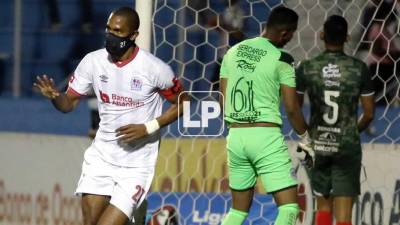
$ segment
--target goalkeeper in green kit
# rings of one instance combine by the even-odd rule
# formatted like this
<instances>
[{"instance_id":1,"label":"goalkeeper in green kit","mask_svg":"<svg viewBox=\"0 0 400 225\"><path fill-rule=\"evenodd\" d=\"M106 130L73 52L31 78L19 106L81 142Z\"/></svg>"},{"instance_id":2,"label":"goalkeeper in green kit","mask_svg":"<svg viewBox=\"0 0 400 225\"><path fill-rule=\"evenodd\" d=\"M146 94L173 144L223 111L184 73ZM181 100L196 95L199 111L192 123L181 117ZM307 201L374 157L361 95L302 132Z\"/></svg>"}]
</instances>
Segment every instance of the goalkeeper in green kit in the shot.
<instances>
[{"instance_id":1,"label":"goalkeeper in green kit","mask_svg":"<svg viewBox=\"0 0 400 225\"><path fill-rule=\"evenodd\" d=\"M229 180L232 196L232 206L221 225L241 225L247 217L252 201L257 177L260 177L265 190L273 195L274 199L278 206L278 215L274 225L295 225L299 209L297 202L297 182L294 176L290 156L281 131L282 121L279 109L281 96L285 106L287 116L294 129L301 138L299 145L304 151L313 156L310 139L307 131L307 127L296 96L295 74L293 66L293 58L287 53L280 49L292 39L294 33L297 28L298 16L294 11L285 7L277 7L271 13L261 36L243 41L232 47L224 56L220 72L220 85L224 98L225 109L224 118L229 127L229 133L227 137Z\"/></svg>"}]
</instances>

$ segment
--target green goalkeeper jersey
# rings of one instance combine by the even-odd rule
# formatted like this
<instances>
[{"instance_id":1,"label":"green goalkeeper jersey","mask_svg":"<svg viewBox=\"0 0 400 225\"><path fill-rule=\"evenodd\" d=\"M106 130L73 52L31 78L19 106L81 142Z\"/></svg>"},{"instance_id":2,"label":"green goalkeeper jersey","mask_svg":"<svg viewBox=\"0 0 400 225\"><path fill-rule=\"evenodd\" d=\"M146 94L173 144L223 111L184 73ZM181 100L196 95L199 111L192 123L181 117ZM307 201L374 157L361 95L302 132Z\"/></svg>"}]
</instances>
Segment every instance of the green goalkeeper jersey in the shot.
<instances>
[{"instance_id":1,"label":"green goalkeeper jersey","mask_svg":"<svg viewBox=\"0 0 400 225\"><path fill-rule=\"evenodd\" d=\"M223 59L220 72L220 78L227 78L227 85L225 95L225 113L224 117L227 123L240 123L269 122L281 125L282 121L280 111L280 85L283 84L291 87L295 87L295 74L293 66L293 58L287 53L282 51L273 45L268 39L261 37L248 39L241 42L232 47L226 54Z\"/></svg>"},{"instance_id":2,"label":"green goalkeeper jersey","mask_svg":"<svg viewBox=\"0 0 400 225\"><path fill-rule=\"evenodd\" d=\"M322 153L329 154L341 151L360 151L360 140L357 125L358 114L357 112L359 99L362 94L366 96L375 94L370 74L366 65L361 61L345 54L341 51L327 51L312 59L302 62L296 72L297 92L302 93L307 92L310 98L311 112L310 123L311 131L311 135L314 141L314 149Z\"/></svg>"}]
</instances>

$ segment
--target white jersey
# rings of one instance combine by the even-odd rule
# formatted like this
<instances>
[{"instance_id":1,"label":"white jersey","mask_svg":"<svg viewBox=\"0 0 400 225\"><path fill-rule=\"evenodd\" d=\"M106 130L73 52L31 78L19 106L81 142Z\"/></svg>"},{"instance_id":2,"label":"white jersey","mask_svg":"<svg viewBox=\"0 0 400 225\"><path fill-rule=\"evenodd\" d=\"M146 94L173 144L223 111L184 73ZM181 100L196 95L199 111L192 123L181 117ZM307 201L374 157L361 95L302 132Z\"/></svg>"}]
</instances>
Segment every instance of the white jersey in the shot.
<instances>
[{"instance_id":1,"label":"white jersey","mask_svg":"<svg viewBox=\"0 0 400 225\"><path fill-rule=\"evenodd\" d=\"M120 127L130 124L141 124L154 119L160 116L162 112L162 99L158 91L170 88L174 85L174 74L169 66L148 52L136 47L131 57L125 61L121 62L112 62L107 51L104 49L97 50L86 55L79 64L70 80L68 91L80 95L86 95L93 90L97 97L100 120L99 129L93 144L97 147L92 149L98 149L98 153L105 161L119 166L138 167L154 166L157 158L160 134L157 132L138 141L128 144L124 144L118 141L115 130Z\"/></svg>"}]
</instances>

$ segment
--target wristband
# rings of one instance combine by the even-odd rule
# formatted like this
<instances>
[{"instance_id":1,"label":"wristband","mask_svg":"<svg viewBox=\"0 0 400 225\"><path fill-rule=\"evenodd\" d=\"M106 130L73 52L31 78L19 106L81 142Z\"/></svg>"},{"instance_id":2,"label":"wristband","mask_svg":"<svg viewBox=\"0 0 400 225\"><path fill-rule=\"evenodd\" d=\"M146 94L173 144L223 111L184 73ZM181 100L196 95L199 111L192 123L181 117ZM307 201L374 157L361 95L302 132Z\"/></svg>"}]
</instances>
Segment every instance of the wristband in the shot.
<instances>
[{"instance_id":1,"label":"wristband","mask_svg":"<svg viewBox=\"0 0 400 225\"><path fill-rule=\"evenodd\" d=\"M146 128L147 133L150 134L151 134L159 130L160 128L158 121L155 119L150 121L149 121L145 123L144 124Z\"/></svg>"},{"instance_id":2,"label":"wristband","mask_svg":"<svg viewBox=\"0 0 400 225\"><path fill-rule=\"evenodd\" d=\"M305 138L309 139L309 135L307 130L302 134L298 134L298 138L299 137L303 139Z\"/></svg>"}]
</instances>

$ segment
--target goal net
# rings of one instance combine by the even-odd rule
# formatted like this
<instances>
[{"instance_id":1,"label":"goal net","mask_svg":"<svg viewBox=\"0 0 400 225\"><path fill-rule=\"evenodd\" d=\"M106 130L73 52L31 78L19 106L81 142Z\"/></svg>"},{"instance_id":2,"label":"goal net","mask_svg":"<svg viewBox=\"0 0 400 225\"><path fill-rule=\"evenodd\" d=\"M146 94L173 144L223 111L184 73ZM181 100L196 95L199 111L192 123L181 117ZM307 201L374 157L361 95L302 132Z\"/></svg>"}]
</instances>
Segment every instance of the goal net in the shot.
<instances>
[{"instance_id":1,"label":"goal net","mask_svg":"<svg viewBox=\"0 0 400 225\"><path fill-rule=\"evenodd\" d=\"M399 139L397 126L399 120L398 99L399 85L397 64L400 53L399 23L400 7L390 1L364 0L232 0L155 0L154 4L153 23L153 50L155 54L169 64L178 75L187 91L208 91L211 98L216 98L212 91L218 90L218 73L222 56L229 47L243 39L259 35L269 13L274 7L283 4L295 10L300 16L298 29L292 41L285 47L294 57L297 62L311 58L324 50L322 41L318 38L323 22L330 14L341 14L348 20L350 40L345 49L346 53L359 58L366 62L371 70L377 89L376 99L377 105L375 121L362 137L364 146L372 151L388 148L396 150ZM175 123L167 128L163 134L156 175L149 197L149 208L152 224L219 224L230 206L230 196L227 177L225 142L224 136L196 137L184 137L180 131L180 125ZM366 175L373 165L367 163L378 164L373 154L368 151L363 176L363 192L354 209L354 224L388 224L393 212L397 216L395 201L397 190L393 182L380 183L380 179ZM245 224L273 224L277 211L271 196L265 195L261 186L256 186L256 194L251 211ZM303 168L295 162L298 178L300 182L298 200L302 210L297 224L311 225L313 219L314 203L308 178ZM283 131L291 149L295 146L294 139L295 135L286 120ZM221 126L222 122L220 118L211 123L211 132ZM397 180L400 178L392 173L387 179ZM198 109L199 105L189 107L194 110Z\"/></svg>"}]
</instances>

